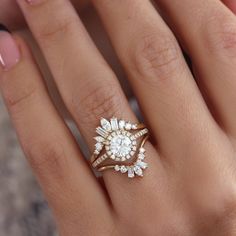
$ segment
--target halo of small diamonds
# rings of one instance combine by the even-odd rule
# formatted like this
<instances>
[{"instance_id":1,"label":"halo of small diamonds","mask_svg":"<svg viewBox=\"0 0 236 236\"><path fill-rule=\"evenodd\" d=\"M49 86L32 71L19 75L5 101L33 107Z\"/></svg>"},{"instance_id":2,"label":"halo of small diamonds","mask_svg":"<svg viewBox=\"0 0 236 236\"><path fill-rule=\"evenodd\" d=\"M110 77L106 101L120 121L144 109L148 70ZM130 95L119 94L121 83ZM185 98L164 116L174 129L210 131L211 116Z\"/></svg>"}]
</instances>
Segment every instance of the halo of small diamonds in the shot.
<instances>
[{"instance_id":1,"label":"halo of small diamonds","mask_svg":"<svg viewBox=\"0 0 236 236\"><path fill-rule=\"evenodd\" d=\"M117 162L124 162L134 157L137 152L137 156L134 163L128 165L124 164L118 164L109 166L114 169L114 170L123 174L127 173L128 177L132 178L136 176L143 176L143 171L148 167L147 163L143 161L145 157L145 150L143 147L146 139L142 142L137 142L137 139L148 135L148 131L143 124L134 124L128 121L120 120L114 117L109 120L102 118L100 122L100 126L96 128L96 133L99 135L94 138L96 141L94 153L94 157L92 160L92 164L94 168L103 169L107 169L107 166L100 166L101 163L107 159L110 159Z\"/></svg>"},{"instance_id":2,"label":"halo of small diamonds","mask_svg":"<svg viewBox=\"0 0 236 236\"><path fill-rule=\"evenodd\" d=\"M130 122L126 122L123 120L118 121L117 118L112 118L109 122L107 119L103 118L101 120L101 127L96 128L96 132L101 136L94 137L97 142L95 145L95 149L94 154L98 155L102 150L104 146L109 157L110 158L116 161L124 161L128 160L132 157L133 157L137 149L137 143L135 139L136 139L130 131L133 130L137 129L137 125Z\"/></svg>"}]
</instances>

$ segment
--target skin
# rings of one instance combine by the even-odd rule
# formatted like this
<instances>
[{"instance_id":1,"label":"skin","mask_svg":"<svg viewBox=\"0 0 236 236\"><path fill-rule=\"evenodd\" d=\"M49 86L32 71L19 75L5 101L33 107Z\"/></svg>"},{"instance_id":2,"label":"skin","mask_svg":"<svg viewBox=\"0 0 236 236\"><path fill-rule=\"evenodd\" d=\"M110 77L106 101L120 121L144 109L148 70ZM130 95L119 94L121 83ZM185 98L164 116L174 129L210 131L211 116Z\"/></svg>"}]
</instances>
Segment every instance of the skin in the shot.
<instances>
[{"instance_id":1,"label":"skin","mask_svg":"<svg viewBox=\"0 0 236 236\"><path fill-rule=\"evenodd\" d=\"M235 171L236 129L235 117L236 85L235 75L236 57L236 18L232 11L218 0L161 0L157 1L158 7L169 23L169 28L149 1L137 0L98 1L94 0L93 3L103 22L117 55L125 69L152 135L152 142L146 143L148 167L143 178L129 179L125 176L111 171L103 172L104 188L99 183L88 165L72 135L52 103L38 68L26 44L18 35L14 37L21 51L21 59L18 64L8 71L1 70L0 87L18 134L23 149L43 189L56 218L61 235L116 235L127 236L131 235L200 236L216 236L235 235L236 213ZM121 117L127 120L137 121L129 106L115 74L95 46L75 10L67 0L53 0L31 5L22 0L17 0L18 4L32 32L44 55L64 103L77 125L91 151L94 145L92 138L100 117ZM177 38L192 60L197 79L196 83L182 55Z\"/></svg>"}]
</instances>

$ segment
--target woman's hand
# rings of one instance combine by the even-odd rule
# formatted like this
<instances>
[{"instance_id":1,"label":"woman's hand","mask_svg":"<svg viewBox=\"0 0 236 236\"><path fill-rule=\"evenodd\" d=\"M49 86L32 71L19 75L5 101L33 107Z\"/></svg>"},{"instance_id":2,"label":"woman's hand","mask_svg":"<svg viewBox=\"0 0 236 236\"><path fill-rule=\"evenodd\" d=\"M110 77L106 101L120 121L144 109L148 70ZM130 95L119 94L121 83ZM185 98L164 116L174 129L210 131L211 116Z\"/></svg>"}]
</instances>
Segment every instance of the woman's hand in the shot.
<instances>
[{"instance_id":1,"label":"woman's hand","mask_svg":"<svg viewBox=\"0 0 236 236\"><path fill-rule=\"evenodd\" d=\"M146 235L184 235L189 236L202 235L233 235L235 231L236 217L236 172L235 154L236 146L236 124L235 120L236 88L236 19L232 12L217 0L160 0L156 2L166 16L174 35L149 1L138 0L94 1L93 2L103 21L115 49L129 76L129 80L136 95L152 135L152 140L145 145L148 167L143 178L128 179L125 175L110 170L103 172L104 186L100 184L92 172L73 137L51 101L39 70L26 45L18 36L12 36L6 32L0 32L0 61L3 67L1 71L0 86L23 148L55 214L61 235ZM89 148L93 150L94 142L92 138L101 117L110 118L114 116L136 122L136 118L129 106L115 75L98 51L71 4L66 0L32 0L31 5L25 0L17 0L28 24L43 52L65 104L72 115ZM190 55L198 82L196 83L183 58L177 39Z\"/></svg>"},{"instance_id":2,"label":"woman's hand","mask_svg":"<svg viewBox=\"0 0 236 236\"><path fill-rule=\"evenodd\" d=\"M24 19L24 17L17 4L16 0L1 0L0 3L0 22L4 22L6 25L12 29L17 30L21 30L24 28L26 28L26 23ZM75 0L70 1L73 3L77 11L81 11L89 4L89 0L81 0L77 1Z\"/></svg>"}]
</instances>

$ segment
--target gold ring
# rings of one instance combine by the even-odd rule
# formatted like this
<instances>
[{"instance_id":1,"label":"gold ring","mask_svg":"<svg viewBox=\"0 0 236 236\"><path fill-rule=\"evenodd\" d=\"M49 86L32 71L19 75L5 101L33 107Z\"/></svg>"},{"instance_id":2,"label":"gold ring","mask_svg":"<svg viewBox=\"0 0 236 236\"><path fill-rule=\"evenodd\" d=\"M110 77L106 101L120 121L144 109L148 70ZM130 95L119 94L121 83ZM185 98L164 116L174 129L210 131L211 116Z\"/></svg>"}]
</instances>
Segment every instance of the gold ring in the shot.
<instances>
[{"instance_id":1,"label":"gold ring","mask_svg":"<svg viewBox=\"0 0 236 236\"><path fill-rule=\"evenodd\" d=\"M104 171L109 169L113 169L118 172L123 173L127 173L129 178L132 178L136 176L143 176L143 171L149 166L144 160L146 155L144 145L149 135L148 130L144 124L136 124L122 120L123 119L118 120L118 119L114 117L109 120L101 118L100 122L100 126L96 128L96 133L99 135L93 138L96 140L95 148L94 152L91 158L91 163L92 167L99 171Z\"/></svg>"}]
</instances>

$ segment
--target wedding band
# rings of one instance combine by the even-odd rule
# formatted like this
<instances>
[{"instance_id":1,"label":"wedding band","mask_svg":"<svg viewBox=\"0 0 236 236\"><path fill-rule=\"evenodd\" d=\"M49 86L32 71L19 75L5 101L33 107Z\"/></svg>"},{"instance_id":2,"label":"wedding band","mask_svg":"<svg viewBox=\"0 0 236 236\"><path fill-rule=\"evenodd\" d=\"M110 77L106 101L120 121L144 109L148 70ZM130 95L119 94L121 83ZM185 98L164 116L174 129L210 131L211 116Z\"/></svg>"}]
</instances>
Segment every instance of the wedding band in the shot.
<instances>
[{"instance_id":1,"label":"wedding band","mask_svg":"<svg viewBox=\"0 0 236 236\"><path fill-rule=\"evenodd\" d=\"M96 128L96 133L99 135L93 138L96 140L95 148L94 152L91 158L91 163L92 167L99 171L104 171L109 169L113 169L118 172L123 173L121 174L127 173L129 178L133 178L136 176L143 176L143 172L149 166L144 160L146 156L144 146L149 134L148 130L144 124L134 124L128 121L128 122L121 119L119 120L114 117L109 120L101 118L100 122L100 126Z\"/></svg>"}]
</instances>

